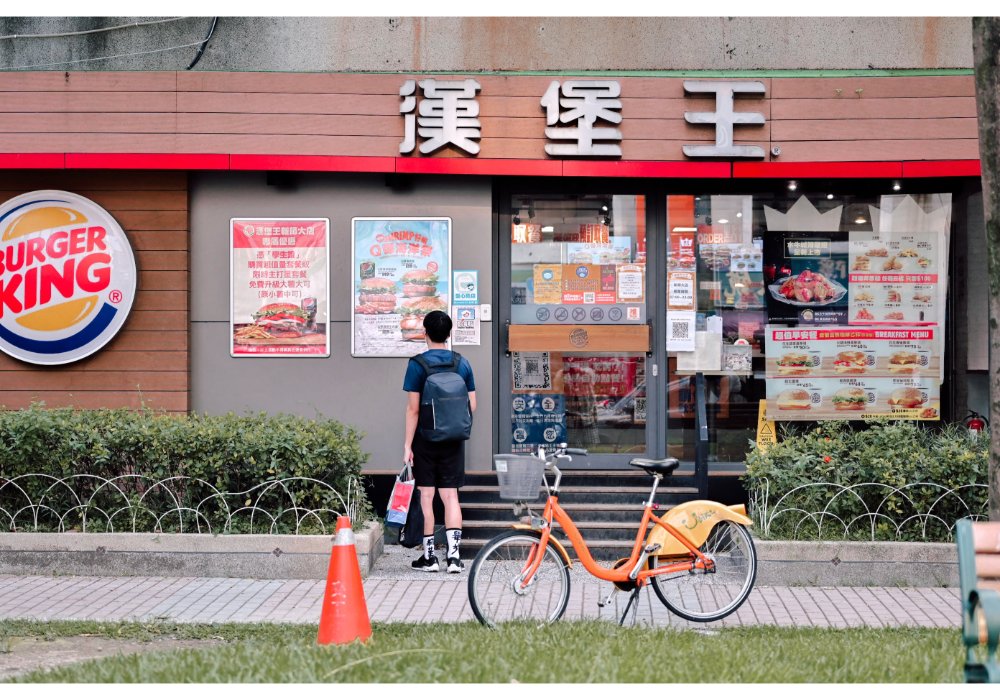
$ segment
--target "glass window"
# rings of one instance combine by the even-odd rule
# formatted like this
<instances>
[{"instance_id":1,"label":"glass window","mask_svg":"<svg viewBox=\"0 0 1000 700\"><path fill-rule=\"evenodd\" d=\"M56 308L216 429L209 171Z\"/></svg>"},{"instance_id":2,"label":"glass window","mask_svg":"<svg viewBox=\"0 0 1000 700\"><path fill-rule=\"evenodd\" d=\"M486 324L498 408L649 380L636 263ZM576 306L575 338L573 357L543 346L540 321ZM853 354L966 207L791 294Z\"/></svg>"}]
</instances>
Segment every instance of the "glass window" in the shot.
<instances>
[{"instance_id":1,"label":"glass window","mask_svg":"<svg viewBox=\"0 0 1000 700\"><path fill-rule=\"evenodd\" d=\"M645 355L637 353L514 352L512 356L512 451L525 453L562 442L596 453L646 453L646 400Z\"/></svg>"},{"instance_id":2,"label":"glass window","mask_svg":"<svg viewBox=\"0 0 1000 700\"><path fill-rule=\"evenodd\" d=\"M646 238L645 198L637 195L519 195L512 198L511 251L511 323L518 324L631 324L646 322L645 285Z\"/></svg>"}]
</instances>

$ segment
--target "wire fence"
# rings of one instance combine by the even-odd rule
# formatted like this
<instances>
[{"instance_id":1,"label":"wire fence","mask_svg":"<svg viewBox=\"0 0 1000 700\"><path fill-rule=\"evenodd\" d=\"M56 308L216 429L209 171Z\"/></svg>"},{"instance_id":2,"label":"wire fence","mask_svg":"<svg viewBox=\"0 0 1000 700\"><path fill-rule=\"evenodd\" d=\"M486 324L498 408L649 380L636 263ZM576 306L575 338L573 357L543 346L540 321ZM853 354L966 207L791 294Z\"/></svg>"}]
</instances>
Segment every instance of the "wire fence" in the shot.
<instances>
[{"instance_id":1,"label":"wire fence","mask_svg":"<svg viewBox=\"0 0 1000 700\"><path fill-rule=\"evenodd\" d=\"M949 487L930 482L915 482L897 486L873 482L848 485L825 482L804 484L778 494L771 491L771 482L762 478L750 492L750 504L756 532L765 538L855 540L952 541L955 521L961 518L988 519L988 485L978 483Z\"/></svg>"},{"instance_id":2,"label":"wire fence","mask_svg":"<svg viewBox=\"0 0 1000 700\"><path fill-rule=\"evenodd\" d=\"M221 490L203 479L181 476L154 479L136 473L109 478L80 473L66 478L38 473L0 479L0 530L26 532L156 532L231 534L325 534L334 532L337 516L348 515L355 524L362 517L366 502L361 484L352 476L344 493L321 481L304 477L292 477L265 481L243 491L233 492Z\"/></svg>"}]
</instances>

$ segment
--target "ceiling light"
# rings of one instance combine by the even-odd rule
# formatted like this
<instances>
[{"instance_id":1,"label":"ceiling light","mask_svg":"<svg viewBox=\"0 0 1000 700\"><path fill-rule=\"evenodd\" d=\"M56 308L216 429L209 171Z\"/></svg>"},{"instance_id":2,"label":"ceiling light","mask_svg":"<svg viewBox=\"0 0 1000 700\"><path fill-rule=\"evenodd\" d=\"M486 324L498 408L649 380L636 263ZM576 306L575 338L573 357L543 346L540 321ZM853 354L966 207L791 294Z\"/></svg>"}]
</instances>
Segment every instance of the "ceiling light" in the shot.
<instances>
[{"instance_id":1,"label":"ceiling light","mask_svg":"<svg viewBox=\"0 0 1000 700\"><path fill-rule=\"evenodd\" d=\"M797 190L797 182L794 180L790 180L787 186L788 190L793 191Z\"/></svg>"},{"instance_id":2,"label":"ceiling light","mask_svg":"<svg viewBox=\"0 0 1000 700\"><path fill-rule=\"evenodd\" d=\"M718 222L720 224L728 224L730 220L726 219L719 219Z\"/></svg>"},{"instance_id":3,"label":"ceiling light","mask_svg":"<svg viewBox=\"0 0 1000 700\"><path fill-rule=\"evenodd\" d=\"M672 232L697 232L697 227L682 227L678 226L672 228Z\"/></svg>"},{"instance_id":4,"label":"ceiling light","mask_svg":"<svg viewBox=\"0 0 1000 700\"><path fill-rule=\"evenodd\" d=\"M854 221L855 224L863 224L867 223L867 219L862 216L858 216Z\"/></svg>"},{"instance_id":5,"label":"ceiling light","mask_svg":"<svg viewBox=\"0 0 1000 700\"><path fill-rule=\"evenodd\" d=\"M543 226L540 230L544 233L550 233L554 232L554 226L548 225L550 226Z\"/></svg>"},{"instance_id":6,"label":"ceiling light","mask_svg":"<svg viewBox=\"0 0 1000 700\"><path fill-rule=\"evenodd\" d=\"M892 186L893 191L897 191L897 192L901 190L901 183L898 181L894 181L894 182Z\"/></svg>"},{"instance_id":7,"label":"ceiling light","mask_svg":"<svg viewBox=\"0 0 1000 700\"><path fill-rule=\"evenodd\" d=\"M737 212L736 216L737 218L741 218L743 216L742 212Z\"/></svg>"},{"instance_id":8,"label":"ceiling light","mask_svg":"<svg viewBox=\"0 0 1000 700\"><path fill-rule=\"evenodd\" d=\"M825 197L829 200L835 199L833 194L829 194Z\"/></svg>"},{"instance_id":9,"label":"ceiling light","mask_svg":"<svg viewBox=\"0 0 1000 700\"><path fill-rule=\"evenodd\" d=\"M608 207L605 203L601 208L601 211L608 211Z\"/></svg>"}]
</instances>

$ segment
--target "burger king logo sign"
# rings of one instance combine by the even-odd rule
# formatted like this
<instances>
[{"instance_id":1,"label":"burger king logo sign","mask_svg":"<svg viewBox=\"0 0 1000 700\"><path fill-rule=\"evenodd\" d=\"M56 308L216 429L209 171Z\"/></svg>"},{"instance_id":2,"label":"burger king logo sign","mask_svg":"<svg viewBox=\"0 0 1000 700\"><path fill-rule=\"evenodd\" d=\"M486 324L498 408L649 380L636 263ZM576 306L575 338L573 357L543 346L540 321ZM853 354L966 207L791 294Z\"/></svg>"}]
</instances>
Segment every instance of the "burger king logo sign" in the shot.
<instances>
[{"instance_id":1,"label":"burger king logo sign","mask_svg":"<svg viewBox=\"0 0 1000 700\"><path fill-rule=\"evenodd\" d=\"M82 359L96 352L111 340L123 326L134 301L137 273L133 252L123 230L107 211L88 199L68 192L47 190L19 195L0 206L0 350L22 361L44 365L60 365Z\"/></svg>"}]
</instances>

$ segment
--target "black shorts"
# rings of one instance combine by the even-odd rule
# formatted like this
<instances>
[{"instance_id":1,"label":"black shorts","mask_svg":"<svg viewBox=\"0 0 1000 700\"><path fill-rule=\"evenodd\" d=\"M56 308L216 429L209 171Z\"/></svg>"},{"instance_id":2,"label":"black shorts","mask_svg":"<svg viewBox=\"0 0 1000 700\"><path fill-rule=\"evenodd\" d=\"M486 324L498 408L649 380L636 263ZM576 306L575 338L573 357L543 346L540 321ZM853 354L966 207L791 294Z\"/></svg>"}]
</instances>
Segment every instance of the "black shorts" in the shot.
<instances>
[{"instance_id":1,"label":"black shorts","mask_svg":"<svg viewBox=\"0 0 1000 700\"><path fill-rule=\"evenodd\" d=\"M459 488L464 486L465 468L465 441L431 442L424 440L417 434L412 442L413 458L413 471L416 487Z\"/></svg>"}]
</instances>

